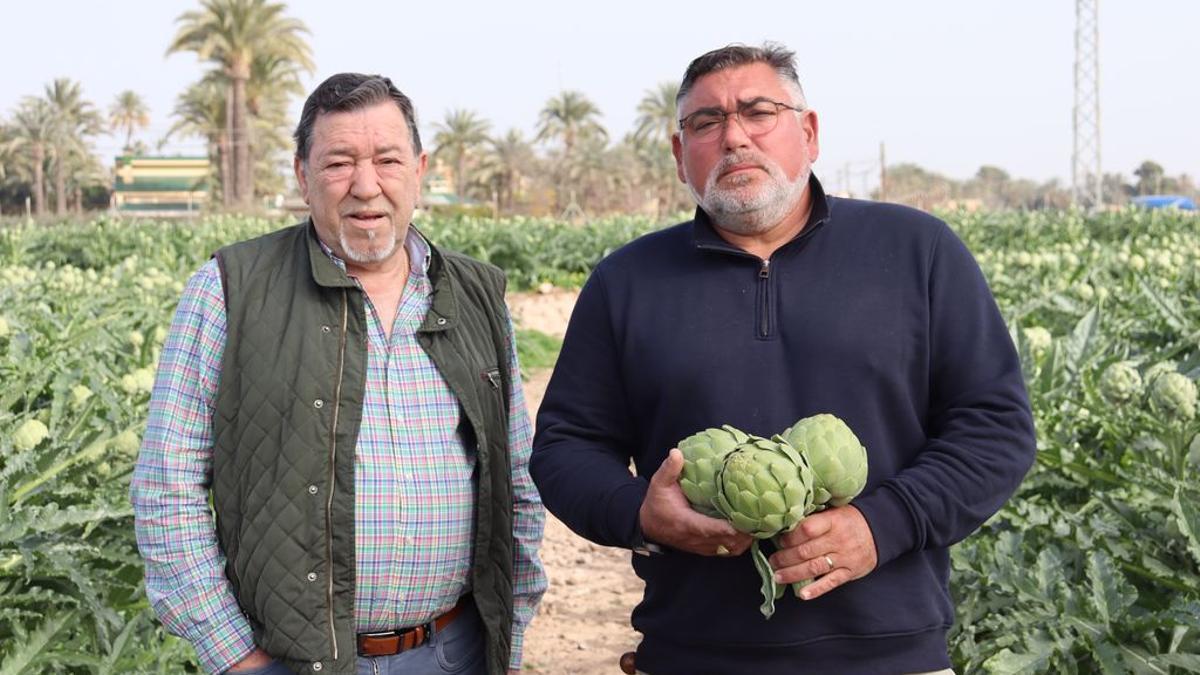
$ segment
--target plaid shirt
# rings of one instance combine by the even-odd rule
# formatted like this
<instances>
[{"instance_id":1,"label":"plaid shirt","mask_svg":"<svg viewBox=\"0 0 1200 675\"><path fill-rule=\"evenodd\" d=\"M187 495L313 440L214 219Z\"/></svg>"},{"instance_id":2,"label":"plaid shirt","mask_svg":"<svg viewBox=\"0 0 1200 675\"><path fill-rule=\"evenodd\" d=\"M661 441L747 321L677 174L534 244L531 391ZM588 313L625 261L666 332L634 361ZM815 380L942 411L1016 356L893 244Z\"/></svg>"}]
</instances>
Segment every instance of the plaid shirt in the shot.
<instances>
[{"instance_id":1,"label":"plaid shirt","mask_svg":"<svg viewBox=\"0 0 1200 675\"><path fill-rule=\"evenodd\" d=\"M411 229L405 244L413 264L389 339L367 298L368 352L364 405L356 452L356 619L358 632L387 630L421 624L450 609L470 587L475 492L472 479L476 457L466 451L457 433L460 406L415 335L431 305L432 285L428 277L429 245ZM242 613L224 573L225 559L217 545L215 524L207 502L213 449L212 416L227 328L222 285L216 261L211 259L188 281L163 348L149 410L149 420L131 486L139 548L145 560L147 596L167 629L193 643L204 668L220 673L247 655L255 647L249 622ZM514 620L510 668L520 668L524 632L548 583L537 554L545 523L541 501L528 473L532 431L522 390L514 340L509 370L513 385L509 429L514 505ZM346 265L325 248L326 253L344 270Z\"/></svg>"}]
</instances>

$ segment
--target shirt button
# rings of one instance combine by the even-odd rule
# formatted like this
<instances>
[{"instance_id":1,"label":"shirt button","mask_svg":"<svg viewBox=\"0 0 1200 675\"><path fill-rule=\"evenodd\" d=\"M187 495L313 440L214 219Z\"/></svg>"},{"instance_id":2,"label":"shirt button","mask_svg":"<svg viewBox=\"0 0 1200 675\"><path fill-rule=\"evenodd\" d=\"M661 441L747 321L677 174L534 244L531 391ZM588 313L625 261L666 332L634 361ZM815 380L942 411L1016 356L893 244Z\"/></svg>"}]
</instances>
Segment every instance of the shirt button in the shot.
<instances>
[{"instance_id":1,"label":"shirt button","mask_svg":"<svg viewBox=\"0 0 1200 675\"><path fill-rule=\"evenodd\" d=\"M330 333L332 329L331 330L331 326L327 325L322 325L320 330L324 333Z\"/></svg>"},{"instance_id":2,"label":"shirt button","mask_svg":"<svg viewBox=\"0 0 1200 675\"><path fill-rule=\"evenodd\" d=\"M319 489L317 488L319 487L314 484L308 486L308 490L309 494L315 495L317 494Z\"/></svg>"},{"instance_id":3,"label":"shirt button","mask_svg":"<svg viewBox=\"0 0 1200 675\"><path fill-rule=\"evenodd\" d=\"M312 669L315 671L320 671L324 668L322 662L318 661L312 664Z\"/></svg>"},{"instance_id":4,"label":"shirt button","mask_svg":"<svg viewBox=\"0 0 1200 675\"><path fill-rule=\"evenodd\" d=\"M324 406L324 401L321 399L317 399L313 402L313 406L318 409L320 409Z\"/></svg>"},{"instance_id":5,"label":"shirt button","mask_svg":"<svg viewBox=\"0 0 1200 675\"><path fill-rule=\"evenodd\" d=\"M317 579L317 574L314 572L309 572L306 576L307 580L310 582L315 582Z\"/></svg>"},{"instance_id":6,"label":"shirt button","mask_svg":"<svg viewBox=\"0 0 1200 675\"><path fill-rule=\"evenodd\" d=\"M440 325L445 325L447 321L446 320L445 318L438 318L436 321L437 325L442 326Z\"/></svg>"}]
</instances>

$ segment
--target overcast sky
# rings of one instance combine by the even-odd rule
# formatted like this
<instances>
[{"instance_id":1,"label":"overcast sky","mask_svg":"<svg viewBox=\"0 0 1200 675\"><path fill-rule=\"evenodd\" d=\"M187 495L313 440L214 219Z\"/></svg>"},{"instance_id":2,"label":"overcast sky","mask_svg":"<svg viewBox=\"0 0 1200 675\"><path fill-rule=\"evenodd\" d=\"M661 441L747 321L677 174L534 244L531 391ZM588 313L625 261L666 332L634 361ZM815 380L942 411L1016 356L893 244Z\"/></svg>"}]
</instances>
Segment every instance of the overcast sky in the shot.
<instances>
[{"instance_id":1,"label":"overcast sky","mask_svg":"<svg viewBox=\"0 0 1200 675\"><path fill-rule=\"evenodd\" d=\"M1000 166L1016 176L1069 183L1071 167L1075 3L1070 0L985 0L699 1L683 3L618 0L588 3L461 0L412 3L350 0L292 0L288 12L308 25L317 72L305 82L309 88L334 72L350 70L387 74L415 101L423 134L451 108L469 108L491 121L496 132L518 127L531 138L544 101L565 89L581 90L598 105L612 137L618 139L631 129L640 97L659 82L679 79L691 58L726 43L776 40L795 50L808 101L820 115L821 155L815 170L831 184L848 168L856 191L875 176L881 141L889 163L912 162L954 178L971 177L982 163ZM3 0L4 39L0 41L0 117L7 117L23 95L40 94L48 81L65 76L81 82L86 96L105 111L119 90L134 89L151 105L152 127L140 136L151 145L168 129L175 97L208 67L191 54L164 55L181 13L199 6L196 0L112 0L102 3L60 0ZM1200 174L1200 2L1192 0L1106 0L1100 5L1101 139L1103 170L1129 175L1142 160L1154 159L1170 174ZM121 141L105 136L95 146L102 155L116 155ZM194 139L167 146L172 151L199 153L204 145ZM293 103L295 118L303 101Z\"/></svg>"}]
</instances>

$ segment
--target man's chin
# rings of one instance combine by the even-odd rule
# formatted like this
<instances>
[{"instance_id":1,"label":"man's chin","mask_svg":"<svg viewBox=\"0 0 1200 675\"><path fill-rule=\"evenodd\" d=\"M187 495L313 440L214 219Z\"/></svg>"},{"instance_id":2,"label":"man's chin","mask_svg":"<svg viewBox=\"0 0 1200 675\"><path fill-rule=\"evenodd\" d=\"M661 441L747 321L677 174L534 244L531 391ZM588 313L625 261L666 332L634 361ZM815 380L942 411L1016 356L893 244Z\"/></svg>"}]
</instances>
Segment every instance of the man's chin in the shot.
<instances>
[{"instance_id":1,"label":"man's chin","mask_svg":"<svg viewBox=\"0 0 1200 675\"><path fill-rule=\"evenodd\" d=\"M360 264L366 264L382 262L394 255L399 245L394 234L381 232L372 237L361 237L352 242L344 238L340 241L346 259L352 262ZM390 242L386 239L390 234Z\"/></svg>"}]
</instances>

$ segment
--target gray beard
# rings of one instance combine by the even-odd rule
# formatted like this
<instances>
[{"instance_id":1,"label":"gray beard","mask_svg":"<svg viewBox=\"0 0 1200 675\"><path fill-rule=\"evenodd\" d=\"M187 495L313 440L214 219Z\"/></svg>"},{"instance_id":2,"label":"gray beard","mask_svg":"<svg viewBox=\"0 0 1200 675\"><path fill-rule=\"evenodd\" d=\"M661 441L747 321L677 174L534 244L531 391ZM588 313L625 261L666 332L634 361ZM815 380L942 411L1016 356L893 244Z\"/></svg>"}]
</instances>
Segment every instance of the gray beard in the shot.
<instances>
[{"instance_id":1,"label":"gray beard","mask_svg":"<svg viewBox=\"0 0 1200 675\"><path fill-rule=\"evenodd\" d=\"M394 254L398 243L394 231L389 241L378 241L378 235L373 231L367 232L367 240L365 244L360 240L353 243L347 237L344 228L339 234L339 241L343 254L347 260L357 264L372 264L384 261Z\"/></svg>"},{"instance_id":2,"label":"gray beard","mask_svg":"<svg viewBox=\"0 0 1200 675\"><path fill-rule=\"evenodd\" d=\"M754 193L744 194L737 184L730 188L717 185L717 178L723 170L742 160L732 156L715 166L707 178L703 198L688 180L687 185L694 199L716 225L722 229L743 236L756 235L769 231L781 222L801 201L811 173L811 166L801 172L794 181L789 181L781 168L773 162L758 157L754 160L762 163L771 180Z\"/></svg>"}]
</instances>

